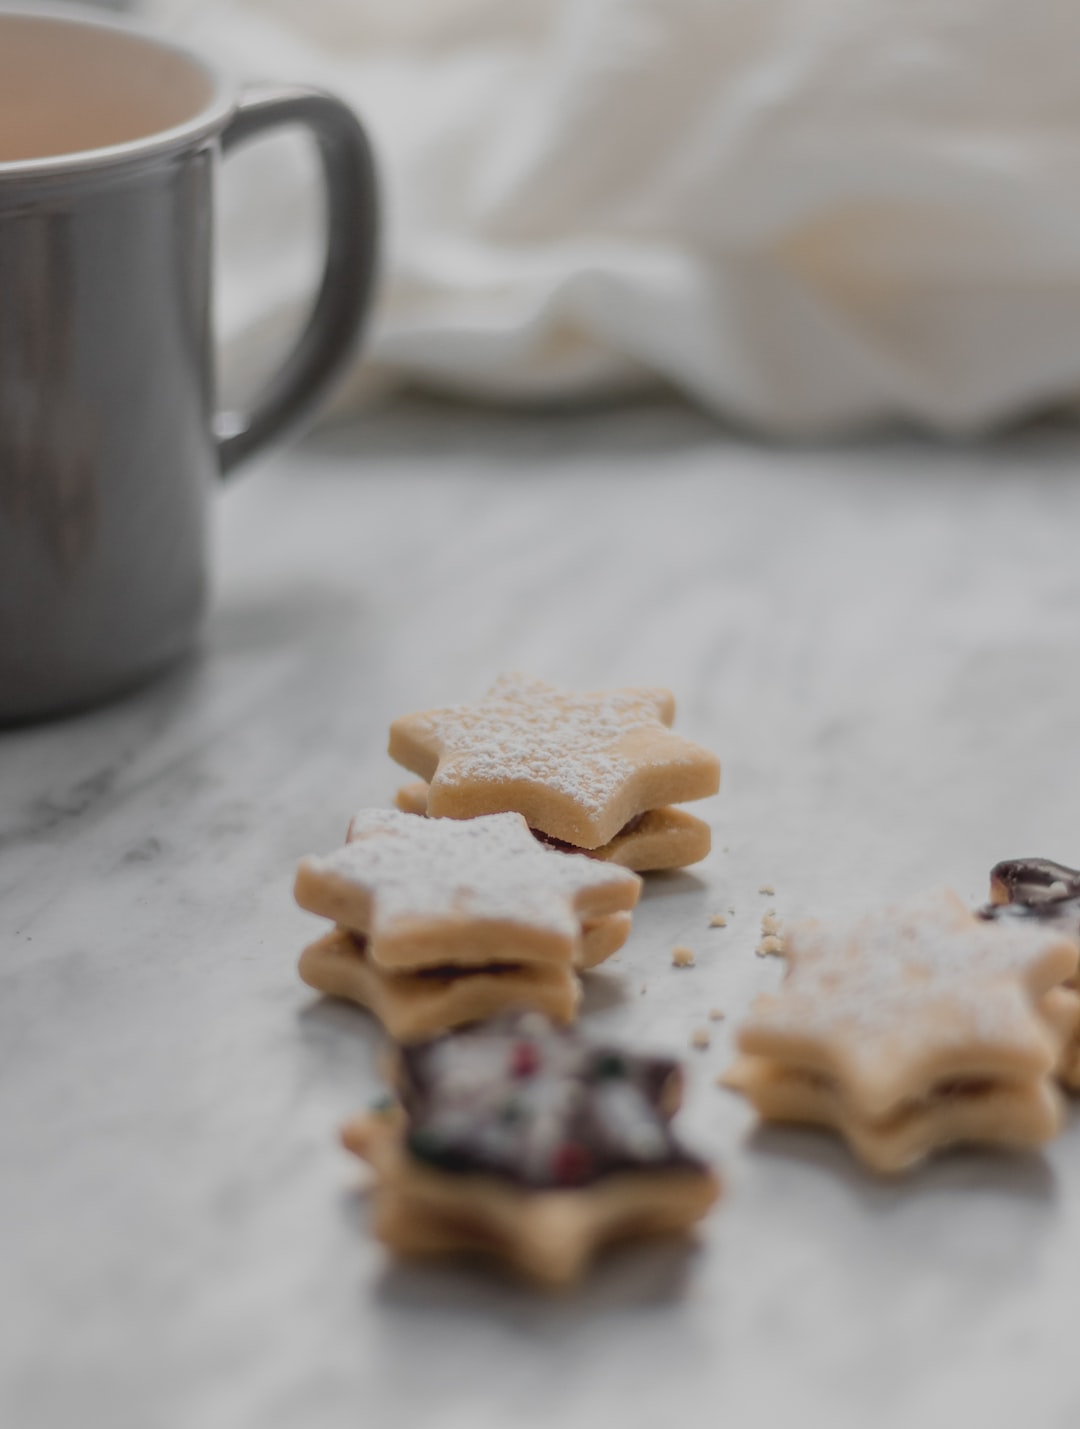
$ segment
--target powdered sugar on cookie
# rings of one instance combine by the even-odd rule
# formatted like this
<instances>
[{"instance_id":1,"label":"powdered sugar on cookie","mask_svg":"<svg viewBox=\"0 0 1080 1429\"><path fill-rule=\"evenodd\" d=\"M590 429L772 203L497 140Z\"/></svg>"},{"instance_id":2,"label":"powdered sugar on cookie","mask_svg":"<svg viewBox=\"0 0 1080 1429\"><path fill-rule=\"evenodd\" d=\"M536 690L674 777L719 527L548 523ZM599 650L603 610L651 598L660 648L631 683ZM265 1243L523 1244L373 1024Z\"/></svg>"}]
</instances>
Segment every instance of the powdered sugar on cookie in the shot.
<instances>
[{"instance_id":1,"label":"powdered sugar on cookie","mask_svg":"<svg viewBox=\"0 0 1080 1429\"><path fill-rule=\"evenodd\" d=\"M628 820L648 810L714 793L719 786L719 763L709 751L671 732L675 701L666 689L632 688L598 692L566 691L517 672L500 677L485 697L473 704L417 713L392 722L389 753L400 763L430 782L429 812L457 819L510 809L523 813L536 830L581 847L595 848L611 839Z\"/></svg>"},{"instance_id":2,"label":"powdered sugar on cookie","mask_svg":"<svg viewBox=\"0 0 1080 1429\"><path fill-rule=\"evenodd\" d=\"M619 754L618 745L628 734L671 724L673 701L667 690L629 689L595 693L564 692L540 680L515 672L500 676L486 696L474 705L442 710L420 717L431 736L447 751L436 778L443 787L474 781L495 783L527 778L565 795L590 812L597 812L635 769L635 762Z\"/></svg>"},{"instance_id":3,"label":"powdered sugar on cookie","mask_svg":"<svg viewBox=\"0 0 1080 1429\"><path fill-rule=\"evenodd\" d=\"M798 924L785 937L788 973L778 993L759 999L739 1034L739 1049L826 1070L845 1079L851 1094L881 1106L919 1090L919 1080L946 1064L957 1073L980 1066L1038 1073L1052 1062L1052 1048L1034 1001L1073 972L1077 961L1076 943L1048 929L989 925L974 917L955 894L941 890L844 925Z\"/></svg>"},{"instance_id":4,"label":"powdered sugar on cookie","mask_svg":"<svg viewBox=\"0 0 1080 1429\"><path fill-rule=\"evenodd\" d=\"M301 867L310 875L339 878L365 889L372 898L369 933L374 937L398 919L441 918L522 923L577 938L581 929L577 908L591 890L609 891L616 907L633 907L641 880L630 871L548 848L533 838L523 817L512 813L485 816L471 820L423 819L394 810L367 809L353 816L348 844L326 857L305 859Z\"/></svg>"}]
</instances>

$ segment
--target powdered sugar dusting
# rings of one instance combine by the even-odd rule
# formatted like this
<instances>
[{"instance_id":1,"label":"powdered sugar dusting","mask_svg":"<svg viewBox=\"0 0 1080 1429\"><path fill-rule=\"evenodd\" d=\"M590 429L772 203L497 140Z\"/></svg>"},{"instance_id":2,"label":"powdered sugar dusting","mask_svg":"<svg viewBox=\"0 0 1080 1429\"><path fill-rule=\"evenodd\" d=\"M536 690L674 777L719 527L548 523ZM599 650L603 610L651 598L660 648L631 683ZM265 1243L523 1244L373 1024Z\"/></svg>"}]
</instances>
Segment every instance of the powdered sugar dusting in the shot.
<instances>
[{"instance_id":1,"label":"powdered sugar dusting","mask_svg":"<svg viewBox=\"0 0 1080 1429\"><path fill-rule=\"evenodd\" d=\"M778 994L759 1000L746 1027L856 1047L898 1063L931 1045L940 1050L973 1046L1028 1045L1039 1028L1032 1001L1054 983L1055 951L1063 945L1061 935L1044 928L983 923L972 915L955 894L937 891L846 925L827 927L812 923L797 925L787 934L788 973Z\"/></svg>"},{"instance_id":2,"label":"powdered sugar dusting","mask_svg":"<svg viewBox=\"0 0 1080 1429\"><path fill-rule=\"evenodd\" d=\"M395 810L365 809L353 816L350 842L327 857L309 860L313 870L343 877L369 891L373 898L372 936L376 936L400 917L444 917L510 921L575 937L581 929L573 907L574 896L590 888L640 887L638 876L626 870L546 847L535 840L522 816L515 813L488 815L469 820L421 818Z\"/></svg>"},{"instance_id":3,"label":"powdered sugar dusting","mask_svg":"<svg viewBox=\"0 0 1080 1429\"><path fill-rule=\"evenodd\" d=\"M599 813L641 764L641 759L627 760L617 748L627 734L640 730L668 733L661 716L668 698L665 692L645 689L628 689L591 693L566 692L521 673L502 674L481 702L434 712L426 717L426 728L445 750L436 780L444 786L529 780L564 795L592 816ZM664 764L679 763L679 754L665 750ZM684 762L693 762L688 747Z\"/></svg>"}]
</instances>

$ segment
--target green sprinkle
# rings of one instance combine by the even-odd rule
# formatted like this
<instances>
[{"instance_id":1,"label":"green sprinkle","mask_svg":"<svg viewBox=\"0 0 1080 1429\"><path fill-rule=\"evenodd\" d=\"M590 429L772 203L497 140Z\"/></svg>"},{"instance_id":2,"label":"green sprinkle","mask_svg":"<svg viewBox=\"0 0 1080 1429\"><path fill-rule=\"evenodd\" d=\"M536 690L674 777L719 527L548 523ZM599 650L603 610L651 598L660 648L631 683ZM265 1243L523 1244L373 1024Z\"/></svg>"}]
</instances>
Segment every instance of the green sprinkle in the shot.
<instances>
[{"instance_id":1,"label":"green sprinkle","mask_svg":"<svg viewBox=\"0 0 1080 1429\"><path fill-rule=\"evenodd\" d=\"M430 1161L438 1161L444 1152L445 1148L441 1138L426 1129L410 1130L407 1137L408 1150L419 1159Z\"/></svg>"}]
</instances>

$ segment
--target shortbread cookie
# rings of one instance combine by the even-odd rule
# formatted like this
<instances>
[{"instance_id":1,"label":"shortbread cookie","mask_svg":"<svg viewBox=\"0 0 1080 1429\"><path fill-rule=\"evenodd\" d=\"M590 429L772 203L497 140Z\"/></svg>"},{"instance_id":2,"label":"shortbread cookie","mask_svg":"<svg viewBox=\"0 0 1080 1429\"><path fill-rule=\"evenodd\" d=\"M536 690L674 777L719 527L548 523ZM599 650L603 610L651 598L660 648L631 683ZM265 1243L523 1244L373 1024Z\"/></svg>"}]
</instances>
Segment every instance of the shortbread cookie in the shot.
<instances>
[{"instance_id":1,"label":"shortbread cookie","mask_svg":"<svg viewBox=\"0 0 1080 1429\"><path fill-rule=\"evenodd\" d=\"M1080 996L1072 982L1052 989L1040 999L1037 1005L1040 1015L1051 1030L1060 1048L1064 1048L1074 1035L1080 1022Z\"/></svg>"},{"instance_id":2,"label":"shortbread cookie","mask_svg":"<svg viewBox=\"0 0 1080 1429\"><path fill-rule=\"evenodd\" d=\"M297 872L295 894L298 904L368 938L368 957L386 970L403 971L431 967L538 962L567 966L586 959L582 925L634 908L642 881L631 871L550 849L534 840L520 814L506 813L464 821L415 817L396 810L365 810L353 817L350 842L328 857L302 859Z\"/></svg>"},{"instance_id":3,"label":"shortbread cookie","mask_svg":"<svg viewBox=\"0 0 1080 1429\"><path fill-rule=\"evenodd\" d=\"M876 1119L865 1117L851 1105L838 1081L819 1072L788 1066L765 1057L741 1056L725 1076L725 1084L743 1093L765 1121L810 1124L838 1131L864 1163L884 1175L906 1171L937 1150L954 1145L980 1143L1017 1149L1036 1147L1053 1138L1062 1128L1063 1113L1060 1095L1045 1077L1018 1083L990 1079L952 1078L928 1085L921 1094L896 1104L887 1114Z\"/></svg>"},{"instance_id":4,"label":"shortbread cookie","mask_svg":"<svg viewBox=\"0 0 1080 1429\"><path fill-rule=\"evenodd\" d=\"M632 820L609 842L594 849L582 849L533 829L534 834L545 842L564 851L585 853L589 857L618 865L642 873L683 868L701 861L711 850L711 831L708 824L680 808L667 806L647 811ZM426 815L429 786L423 781L415 781L399 789L395 797L395 806L404 812Z\"/></svg>"},{"instance_id":5,"label":"shortbread cookie","mask_svg":"<svg viewBox=\"0 0 1080 1429\"><path fill-rule=\"evenodd\" d=\"M628 912L618 912L600 918L585 921L582 925L581 947L574 964L577 969L589 970L599 966L625 945L632 927L632 915Z\"/></svg>"},{"instance_id":6,"label":"shortbread cookie","mask_svg":"<svg viewBox=\"0 0 1080 1429\"><path fill-rule=\"evenodd\" d=\"M666 689L628 689L591 693L568 692L521 674L503 675L478 703L399 717L390 728L389 755L430 784L427 811L433 816L461 819L511 810L521 813L533 829L580 849L596 849L610 842L630 821L650 810L711 795L719 789L719 762L709 750L671 732L675 701Z\"/></svg>"},{"instance_id":7,"label":"shortbread cookie","mask_svg":"<svg viewBox=\"0 0 1080 1429\"><path fill-rule=\"evenodd\" d=\"M827 927L811 921L796 925L785 936L787 972L779 993L760 997L738 1035L739 1051L835 1080L856 1116L873 1121L943 1081L959 1079L1023 1082L1043 1076L1054 1067L1058 1048L1035 1003L1077 970L1077 944L1051 929L988 924L971 913L956 894L943 890L850 923Z\"/></svg>"},{"instance_id":8,"label":"shortbread cookie","mask_svg":"<svg viewBox=\"0 0 1080 1429\"><path fill-rule=\"evenodd\" d=\"M534 1013L503 1017L484 1026L401 1050L397 1081L401 1104L360 1118L343 1129L343 1144L372 1165L376 1176L374 1218L375 1233L396 1252L425 1255L476 1252L501 1259L531 1279L555 1287L577 1278L595 1253L609 1242L661 1233L685 1232L706 1213L720 1192L716 1173L678 1144L669 1125L682 1090L678 1064L588 1045Z\"/></svg>"},{"instance_id":9,"label":"shortbread cookie","mask_svg":"<svg viewBox=\"0 0 1080 1429\"><path fill-rule=\"evenodd\" d=\"M1043 1076L1019 1084L989 1079L945 1078L876 1120L863 1117L848 1104L838 1081L819 1072L760 1057L743 1055L724 1075L723 1084L744 1094L765 1121L815 1124L840 1132L864 1162L884 1175L905 1171L940 1147L968 1142L1019 1148L1037 1146L1059 1133L1062 1123L1062 1105ZM1066 987L1054 987L1040 999L1037 1009L1057 1041L1060 1059L1056 1071L1058 1080L1074 1089L1080 1082L1080 1057L1076 1054L1080 1027L1080 995Z\"/></svg>"},{"instance_id":10,"label":"shortbread cookie","mask_svg":"<svg viewBox=\"0 0 1080 1429\"><path fill-rule=\"evenodd\" d=\"M883 1172L903 1171L937 1148L964 1141L1023 1147L1039 1144L1060 1130L1061 1108L1050 1079L1077 1011L1062 983L1077 970L1077 943L1049 928L1005 922L995 926L971 914L955 894L941 891L848 924L827 928L812 922L797 924L785 936L787 975L778 993L758 1000L736 1040L741 1056L725 1080L744 1093L765 1119L814 1123L837 1129L866 1163Z\"/></svg>"},{"instance_id":11,"label":"shortbread cookie","mask_svg":"<svg viewBox=\"0 0 1080 1429\"><path fill-rule=\"evenodd\" d=\"M426 817L428 811L428 800L429 786L425 780L415 780L399 788L394 799L396 808L402 812ZM347 835L347 841L351 840L352 828L351 823Z\"/></svg>"},{"instance_id":12,"label":"shortbread cookie","mask_svg":"<svg viewBox=\"0 0 1080 1429\"><path fill-rule=\"evenodd\" d=\"M1053 989L1039 1003L1041 1013L1057 1039L1060 1051L1054 1073L1061 1085L1071 1092L1080 1092L1080 994L1075 990L1075 978L1069 985Z\"/></svg>"},{"instance_id":13,"label":"shortbread cookie","mask_svg":"<svg viewBox=\"0 0 1080 1429\"><path fill-rule=\"evenodd\" d=\"M488 964L478 969L434 968L412 973L386 972L368 958L363 939L339 927L305 949L299 962L301 980L323 994L352 1001L371 1011L395 1041L405 1042L432 1037L450 1029L491 1017L508 1009L532 1008L563 1024L574 1019L580 999L580 983L566 966Z\"/></svg>"}]
</instances>

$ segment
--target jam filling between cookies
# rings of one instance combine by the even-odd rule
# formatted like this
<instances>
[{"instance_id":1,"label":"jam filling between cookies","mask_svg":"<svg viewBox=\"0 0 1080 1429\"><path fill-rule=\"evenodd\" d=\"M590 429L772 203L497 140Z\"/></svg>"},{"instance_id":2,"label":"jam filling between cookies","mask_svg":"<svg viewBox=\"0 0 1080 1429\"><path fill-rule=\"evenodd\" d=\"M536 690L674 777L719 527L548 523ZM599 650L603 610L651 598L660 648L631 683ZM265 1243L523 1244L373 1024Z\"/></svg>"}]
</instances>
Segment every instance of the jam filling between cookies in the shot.
<instances>
[{"instance_id":1,"label":"jam filling between cookies","mask_svg":"<svg viewBox=\"0 0 1080 1429\"><path fill-rule=\"evenodd\" d=\"M678 1063L588 1045L576 1033L556 1027L539 1013L512 1013L470 1030L402 1049L400 1094L408 1119L407 1147L416 1159L451 1173L485 1172L534 1189L584 1186L616 1172L682 1169L704 1172L704 1164L681 1147L669 1126L682 1091Z\"/></svg>"},{"instance_id":2,"label":"jam filling between cookies","mask_svg":"<svg viewBox=\"0 0 1080 1429\"><path fill-rule=\"evenodd\" d=\"M433 984L447 984L464 979L473 978L479 974L495 976L523 976L527 978L546 977L551 971L548 966L508 961L495 961L470 965L453 965L443 964L409 969L405 971L386 971L387 978L404 981L414 979ZM349 930L349 938L356 957L367 958L367 939L362 935Z\"/></svg>"},{"instance_id":3,"label":"jam filling between cookies","mask_svg":"<svg viewBox=\"0 0 1080 1429\"><path fill-rule=\"evenodd\" d=\"M945 1076L932 1083L921 1093L904 1100L883 1116L876 1118L858 1118L876 1133L885 1134L898 1131L909 1121L944 1103L963 1103L969 1105L1009 1090L1014 1084L988 1076ZM844 1099L843 1089L837 1079L816 1069L792 1067L783 1069L783 1078L800 1081L826 1094Z\"/></svg>"},{"instance_id":4,"label":"jam filling between cookies","mask_svg":"<svg viewBox=\"0 0 1080 1429\"><path fill-rule=\"evenodd\" d=\"M560 839L530 825L530 831L541 843L563 852L583 854L590 857L600 857L603 850L618 839L636 832L640 827L650 811L644 811L627 822L607 844L590 849Z\"/></svg>"},{"instance_id":5,"label":"jam filling between cookies","mask_svg":"<svg viewBox=\"0 0 1080 1429\"><path fill-rule=\"evenodd\" d=\"M456 965L441 965L414 969L404 973L395 974L395 976L408 977L439 984L450 983L464 979L475 978L478 974L496 976L508 976L515 975L528 977L546 973L547 969L528 964L504 962L492 962L466 966Z\"/></svg>"}]
</instances>

